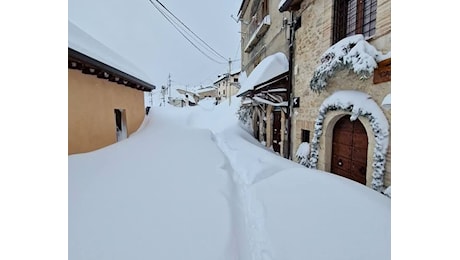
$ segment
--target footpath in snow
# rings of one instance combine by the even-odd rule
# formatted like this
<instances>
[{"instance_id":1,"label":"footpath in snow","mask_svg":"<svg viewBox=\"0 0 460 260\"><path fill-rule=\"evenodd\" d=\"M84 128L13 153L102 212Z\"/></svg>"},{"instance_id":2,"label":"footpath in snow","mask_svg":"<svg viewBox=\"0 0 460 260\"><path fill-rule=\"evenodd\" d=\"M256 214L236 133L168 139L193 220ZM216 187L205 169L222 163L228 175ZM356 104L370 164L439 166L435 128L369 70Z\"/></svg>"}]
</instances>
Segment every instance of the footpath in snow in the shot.
<instances>
[{"instance_id":1,"label":"footpath in snow","mask_svg":"<svg viewBox=\"0 0 460 260\"><path fill-rule=\"evenodd\" d=\"M216 106L204 102L201 106L183 108L167 107L153 108L140 129L124 141L90 153L69 156L69 259L201 259L205 260L230 259L264 260L271 259L372 259L383 260L390 259L390 199L366 187L335 175L310 169L276 155L257 141L239 125L235 115L239 100L235 99L231 107L226 103Z\"/></svg>"}]
</instances>

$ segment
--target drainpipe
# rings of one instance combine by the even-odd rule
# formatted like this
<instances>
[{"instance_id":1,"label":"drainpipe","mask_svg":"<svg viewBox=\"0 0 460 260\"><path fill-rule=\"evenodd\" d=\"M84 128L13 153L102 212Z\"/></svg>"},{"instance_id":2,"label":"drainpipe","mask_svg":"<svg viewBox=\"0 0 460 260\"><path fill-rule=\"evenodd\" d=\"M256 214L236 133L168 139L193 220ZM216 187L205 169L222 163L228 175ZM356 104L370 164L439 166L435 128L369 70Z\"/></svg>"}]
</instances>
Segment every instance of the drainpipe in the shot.
<instances>
[{"instance_id":1,"label":"drainpipe","mask_svg":"<svg viewBox=\"0 0 460 260\"><path fill-rule=\"evenodd\" d=\"M292 160L291 153L291 128L292 122L291 124L292 106L292 101L293 97L292 95L292 91L293 79L292 81L293 73L293 67L294 41L295 40L294 33L294 28L295 24L294 13L293 11L290 11L291 19L291 21L289 25L290 34L289 35L289 51L288 66L289 70L287 95L288 97L288 113L287 118L288 118L287 122L288 134L288 143L287 148L288 150L287 157Z\"/></svg>"}]
</instances>

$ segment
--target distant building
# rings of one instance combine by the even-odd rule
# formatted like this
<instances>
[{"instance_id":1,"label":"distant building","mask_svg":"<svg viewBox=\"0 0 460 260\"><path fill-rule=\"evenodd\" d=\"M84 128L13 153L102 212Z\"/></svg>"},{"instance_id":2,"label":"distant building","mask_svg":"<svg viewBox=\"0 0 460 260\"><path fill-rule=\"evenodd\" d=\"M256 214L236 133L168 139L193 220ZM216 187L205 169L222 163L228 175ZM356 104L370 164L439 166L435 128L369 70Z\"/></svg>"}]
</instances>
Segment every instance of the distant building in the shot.
<instances>
[{"instance_id":1,"label":"distant building","mask_svg":"<svg viewBox=\"0 0 460 260\"><path fill-rule=\"evenodd\" d=\"M85 153L104 147L126 138L138 129L145 117L144 92L150 92L156 87L146 81L147 77L132 64L84 31L75 24L69 20L68 27L68 154Z\"/></svg>"},{"instance_id":2,"label":"distant building","mask_svg":"<svg viewBox=\"0 0 460 260\"><path fill-rule=\"evenodd\" d=\"M231 73L229 77L228 75L230 74L226 73L218 76L218 78L213 84L217 89L217 100L219 101L227 99L230 96L236 95L240 88L239 79L240 71L239 71Z\"/></svg>"},{"instance_id":3,"label":"distant building","mask_svg":"<svg viewBox=\"0 0 460 260\"><path fill-rule=\"evenodd\" d=\"M182 106L180 107L187 106L195 106L198 102L200 99L199 95L192 91L180 89L176 89L178 93L182 95L183 96L177 97L176 97L172 103L169 103L176 106ZM177 101L181 100L180 103L180 105L178 105L179 102Z\"/></svg>"},{"instance_id":4,"label":"distant building","mask_svg":"<svg viewBox=\"0 0 460 260\"><path fill-rule=\"evenodd\" d=\"M196 90L195 93L199 96L199 100L201 100L207 98L216 98L218 95L218 91L216 87L214 86L206 86L208 87L203 87Z\"/></svg>"}]
</instances>

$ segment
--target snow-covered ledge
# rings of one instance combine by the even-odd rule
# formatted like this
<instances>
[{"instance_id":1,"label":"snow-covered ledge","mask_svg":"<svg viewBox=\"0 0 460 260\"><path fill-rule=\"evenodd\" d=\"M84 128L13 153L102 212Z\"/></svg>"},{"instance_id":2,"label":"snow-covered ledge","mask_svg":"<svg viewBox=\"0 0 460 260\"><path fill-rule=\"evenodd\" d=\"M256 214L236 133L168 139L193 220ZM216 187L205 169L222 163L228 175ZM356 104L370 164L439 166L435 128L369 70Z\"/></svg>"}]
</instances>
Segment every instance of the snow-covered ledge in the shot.
<instances>
[{"instance_id":1,"label":"snow-covered ledge","mask_svg":"<svg viewBox=\"0 0 460 260\"><path fill-rule=\"evenodd\" d=\"M321 63L315 70L314 74L310 82L310 88L315 92L320 92L325 89L328 80L338 71L344 69L349 69L354 71L363 80L372 76L374 70L378 67L377 63L390 57L390 52L384 55L373 46L366 41L363 35L360 34L347 37L333 45L323 53L320 59Z\"/></svg>"},{"instance_id":2,"label":"snow-covered ledge","mask_svg":"<svg viewBox=\"0 0 460 260\"><path fill-rule=\"evenodd\" d=\"M384 188L384 176L387 150L389 142L389 124L383 112L375 101L367 94L362 92L351 90L343 90L334 93L324 100L320 108L318 116L315 122L315 126L314 135L310 145L310 158L304 165L310 168L317 168L319 153L319 148L320 138L323 133L323 126L324 120L328 111L341 110L346 111L351 113L350 120L354 121L360 116L366 117L370 122L375 140L375 145L373 153L373 161L372 166L373 170L371 183L374 190L381 192Z\"/></svg>"},{"instance_id":3,"label":"snow-covered ledge","mask_svg":"<svg viewBox=\"0 0 460 260\"><path fill-rule=\"evenodd\" d=\"M260 23L259 25L252 35L248 42L244 50L247 53L249 53L254 47L258 42L260 39L266 32L270 26L271 22L270 17L270 15L266 15Z\"/></svg>"}]
</instances>

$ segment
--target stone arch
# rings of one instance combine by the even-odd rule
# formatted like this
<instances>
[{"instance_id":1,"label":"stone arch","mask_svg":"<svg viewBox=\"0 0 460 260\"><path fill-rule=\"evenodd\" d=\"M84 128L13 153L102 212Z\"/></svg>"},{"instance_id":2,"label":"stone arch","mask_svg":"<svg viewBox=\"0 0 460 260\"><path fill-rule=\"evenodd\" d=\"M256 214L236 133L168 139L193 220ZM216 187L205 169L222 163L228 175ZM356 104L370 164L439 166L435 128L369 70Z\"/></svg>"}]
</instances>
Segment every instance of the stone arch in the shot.
<instances>
[{"instance_id":1,"label":"stone arch","mask_svg":"<svg viewBox=\"0 0 460 260\"><path fill-rule=\"evenodd\" d=\"M345 116L352 116L353 113L342 110L336 111L331 111L327 113L323 123L324 136L320 138L320 144L323 143L325 144L320 146L325 148L320 150L319 155L320 161L319 159L318 168L322 170L330 172L331 170L332 143L333 133L334 128L338 120ZM375 143L375 139L372 128L368 119L361 116L357 118L364 127L368 138L367 157L366 180L366 186L372 187L373 174L373 170L372 166L373 162L373 156Z\"/></svg>"},{"instance_id":2,"label":"stone arch","mask_svg":"<svg viewBox=\"0 0 460 260\"><path fill-rule=\"evenodd\" d=\"M334 93L323 101L323 103L320 107L318 116L315 122L315 130L311 145L310 159L306 164L307 167L314 168L318 168L318 163L321 163L320 167L324 170L329 169L324 162L328 154L326 147L331 147L327 142L331 142L331 130L339 118L339 113L350 113L352 121L358 119L364 126L368 135L369 142L368 153L368 158L372 158L372 163L367 163L372 166L372 171L366 171L372 173L372 177L370 181L370 185L374 190L381 191L383 190L386 156L389 139L389 125L382 110L377 104L369 95L359 91L349 90L343 90ZM325 130L327 136L322 136ZM368 119L362 120L363 117ZM373 153L369 156L370 151ZM369 180L365 182L368 184ZM331 112L339 111L335 113Z\"/></svg>"}]
</instances>

